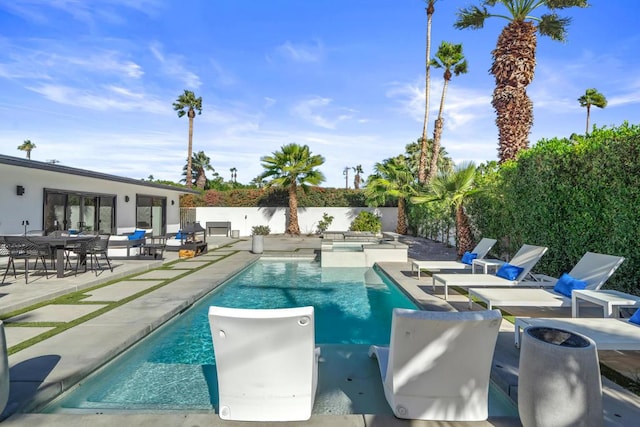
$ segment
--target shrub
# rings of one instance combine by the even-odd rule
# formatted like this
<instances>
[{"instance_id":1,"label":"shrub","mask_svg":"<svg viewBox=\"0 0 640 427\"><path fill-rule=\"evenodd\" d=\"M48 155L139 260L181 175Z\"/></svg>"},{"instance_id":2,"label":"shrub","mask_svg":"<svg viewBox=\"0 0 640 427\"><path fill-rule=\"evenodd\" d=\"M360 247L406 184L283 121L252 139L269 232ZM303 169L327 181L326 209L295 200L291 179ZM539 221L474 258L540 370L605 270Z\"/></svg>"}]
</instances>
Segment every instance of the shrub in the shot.
<instances>
[{"instance_id":1,"label":"shrub","mask_svg":"<svg viewBox=\"0 0 640 427\"><path fill-rule=\"evenodd\" d=\"M329 215L325 212L323 215L322 219L318 223L318 232L319 234L325 232L331 224L334 218L333 216Z\"/></svg>"},{"instance_id":2,"label":"shrub","mask_svg":"<svg viewBox=\"0 0 640 427\"><path fill-rule=\"evenodd\" d=\"M261 225L259 226L253 226L252 229L252 234L255 235L266 235L270 234L270 227L265 225Z\"/></svg>"},{"instance_id":3,"label":"shrub","mask_svg":"<svg viewBox=\"0 0 640 427\"><path fill-rule=\"evenodd\" d=\"M381 222L380 218L376 215L370 212L366 211L361 211L352 222L349 229L351 231L368 231L376 233L380 232L381 228Z\"/></svg>"}]
</instances>

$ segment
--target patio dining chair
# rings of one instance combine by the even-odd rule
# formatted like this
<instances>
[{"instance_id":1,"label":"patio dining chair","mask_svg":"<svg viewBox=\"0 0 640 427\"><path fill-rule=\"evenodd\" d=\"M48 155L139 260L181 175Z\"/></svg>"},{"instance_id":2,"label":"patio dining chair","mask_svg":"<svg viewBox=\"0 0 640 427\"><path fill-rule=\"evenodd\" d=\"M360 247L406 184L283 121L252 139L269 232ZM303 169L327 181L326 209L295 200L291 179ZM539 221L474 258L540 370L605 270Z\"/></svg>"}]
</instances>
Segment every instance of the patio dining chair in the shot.
<instances>
[{"instance_id":1,"label":"patio dining chair","mask_svg":"<svg viewBox=\"0 0 640 427\"><path fill-rule=\"evenodd\" d=\"M2 283L5 281L9 268L13 268L14 277L17 278L15 260L24 260L25 266L24 272L25 276L25 283L28 283L29 273L29 263L30 259L35 258L35 262L32 268L35 270L39 260L42 262L46 278L48 278L48 272L46 263L51 257L51 250L48 244L41 244L34 242L23 236L4 236L4 244L9 256Z\"/></svg>"},{"instance_id":2,"label":"patio dining chair","mask_svg":"<svg viewBox=\"0 0 640 427\"><path fill-rule=\"evenodd\" d=\"M109 259L107 252L110 235L108 234L98 234L95 239L90 242L88 246L86 251L86 255L90 258L91 267L90 268L95 271L96 275L98 274L98 270L101 269L99 257L103 258L106 262L111 272L113 272L113 268ZM95 262L95 269L94 266L94 260Z\"/></svg>"}]
</instances>

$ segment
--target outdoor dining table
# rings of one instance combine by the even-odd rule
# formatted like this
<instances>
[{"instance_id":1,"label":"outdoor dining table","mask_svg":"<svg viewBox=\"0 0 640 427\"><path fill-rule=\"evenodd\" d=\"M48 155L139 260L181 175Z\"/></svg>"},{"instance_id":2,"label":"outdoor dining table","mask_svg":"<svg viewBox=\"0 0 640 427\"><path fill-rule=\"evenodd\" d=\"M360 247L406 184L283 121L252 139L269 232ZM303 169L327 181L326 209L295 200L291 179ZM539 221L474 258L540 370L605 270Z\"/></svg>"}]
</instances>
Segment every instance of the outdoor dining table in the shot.
<instances>
[{"instance_id":1,"label":"outdoor dining table","mask_svg":"<svg viewBox=\"0 0 640 427\"><path fill-rule=\"evenodd\" d=\"M93 235L77 235L73 236L29 236L29 240L38 243L48 244L55 253L57 278L61 278L65 277L64 274L65 259L64 254L66 248L76 243L87 242L94 240L97 237Z\"/></svg>"}]
</instances>

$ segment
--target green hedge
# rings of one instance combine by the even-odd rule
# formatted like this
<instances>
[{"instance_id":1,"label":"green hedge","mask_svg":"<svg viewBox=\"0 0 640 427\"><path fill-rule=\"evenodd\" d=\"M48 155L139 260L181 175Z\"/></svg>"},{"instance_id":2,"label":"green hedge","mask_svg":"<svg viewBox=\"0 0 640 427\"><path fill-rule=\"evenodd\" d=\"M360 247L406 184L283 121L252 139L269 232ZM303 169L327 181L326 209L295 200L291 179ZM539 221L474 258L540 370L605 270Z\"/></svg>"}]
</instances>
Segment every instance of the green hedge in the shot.
<instances>
[{"instance_id":1,"label":"green hedge","mask_svg":"<svg viewBox=\"0 0 640 427\"><path fill-rule=\"evenodd\" d=\"M272 188L270 189L237 189L225 191L208 190L199 195L188 195L181 198L181 207L198 207L202 206L219 207L288 207L288 191L281 188ZM367 207L364 190L343 189L314 187L309 187L306 192L299 188L297 194L299 207ZM397 206L397 200L390 200L385 206Z\"/></svg>"},{"instance_id":2,"label":"green hedge","mask_svg":"<svg viewBox=\"0 0 640 427\"><path fill-rule=\"evenodd\" d=\"M587 137L541 140L532 148L521 153L517 160L487 171L479 177L478 182L486 191L475 197L467 208L476 226L483 236L501 237L502 250L508 250L511 255L524 243L548 246L549 250L534 269L555 276L570 270L586 251L623 256L627 259L605 287L637 293L640 279L640 254L634 245L640 241L640 217L637 212L640 207L640 127L624 123L621 127L596 129Z\"/></svg>"}]
</instances>

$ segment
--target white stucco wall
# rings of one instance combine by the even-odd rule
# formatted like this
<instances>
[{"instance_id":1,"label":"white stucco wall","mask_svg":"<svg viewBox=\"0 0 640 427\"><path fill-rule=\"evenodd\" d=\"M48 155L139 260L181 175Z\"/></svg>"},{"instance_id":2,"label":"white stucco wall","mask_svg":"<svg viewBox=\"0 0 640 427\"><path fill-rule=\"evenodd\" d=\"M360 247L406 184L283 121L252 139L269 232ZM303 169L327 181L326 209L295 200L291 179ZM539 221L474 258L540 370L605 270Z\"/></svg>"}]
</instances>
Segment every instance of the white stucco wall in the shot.
<instances>
[{"instance_id":1,"label":"white stucco wall","mask_svg":"<svg viewBox=\"0 0 640 427\"><path fill-rule=\"evenodd\" d=\"M197 207L196 212L196 219L204 228L207 221L230 221L232 230L239 230L241 236L249 236L254 225L269 225L272 234L281 234L285 232L288 209L283 207L275 208L227 207ZM360 208L338 207L318 207L306 208L298 208L299 223L301 234L310 234L316 232L318 223L325 213L334 217L328 230L341 231L348 230L351 223L360 211L365 210L376 213L381 217L382 225L382 231L395 231L397 224L397 208Z\"/></svg>"},{"instance_id":2,"label":"white stucco wall","mask_svg":"<svg viewBox=\"0 0 640 427\"><path fill-rule=\"evenodd\" d=\"M0 163L0 234L15 234L24 232L22 221L29 220L28 230L43 230L44 189L76 191L116 195L116 224L117 234L135 229L136 205L136 194L167 197L167 232L176 232L179 228L180 217L179 204L180 191L171 190L89 177L40 169L23 167ZM16 195L16 188L20 184L25 190L22 196ZM129 196L129 202L125 202L125 196Z\"/></svg>"}]
</instances>

